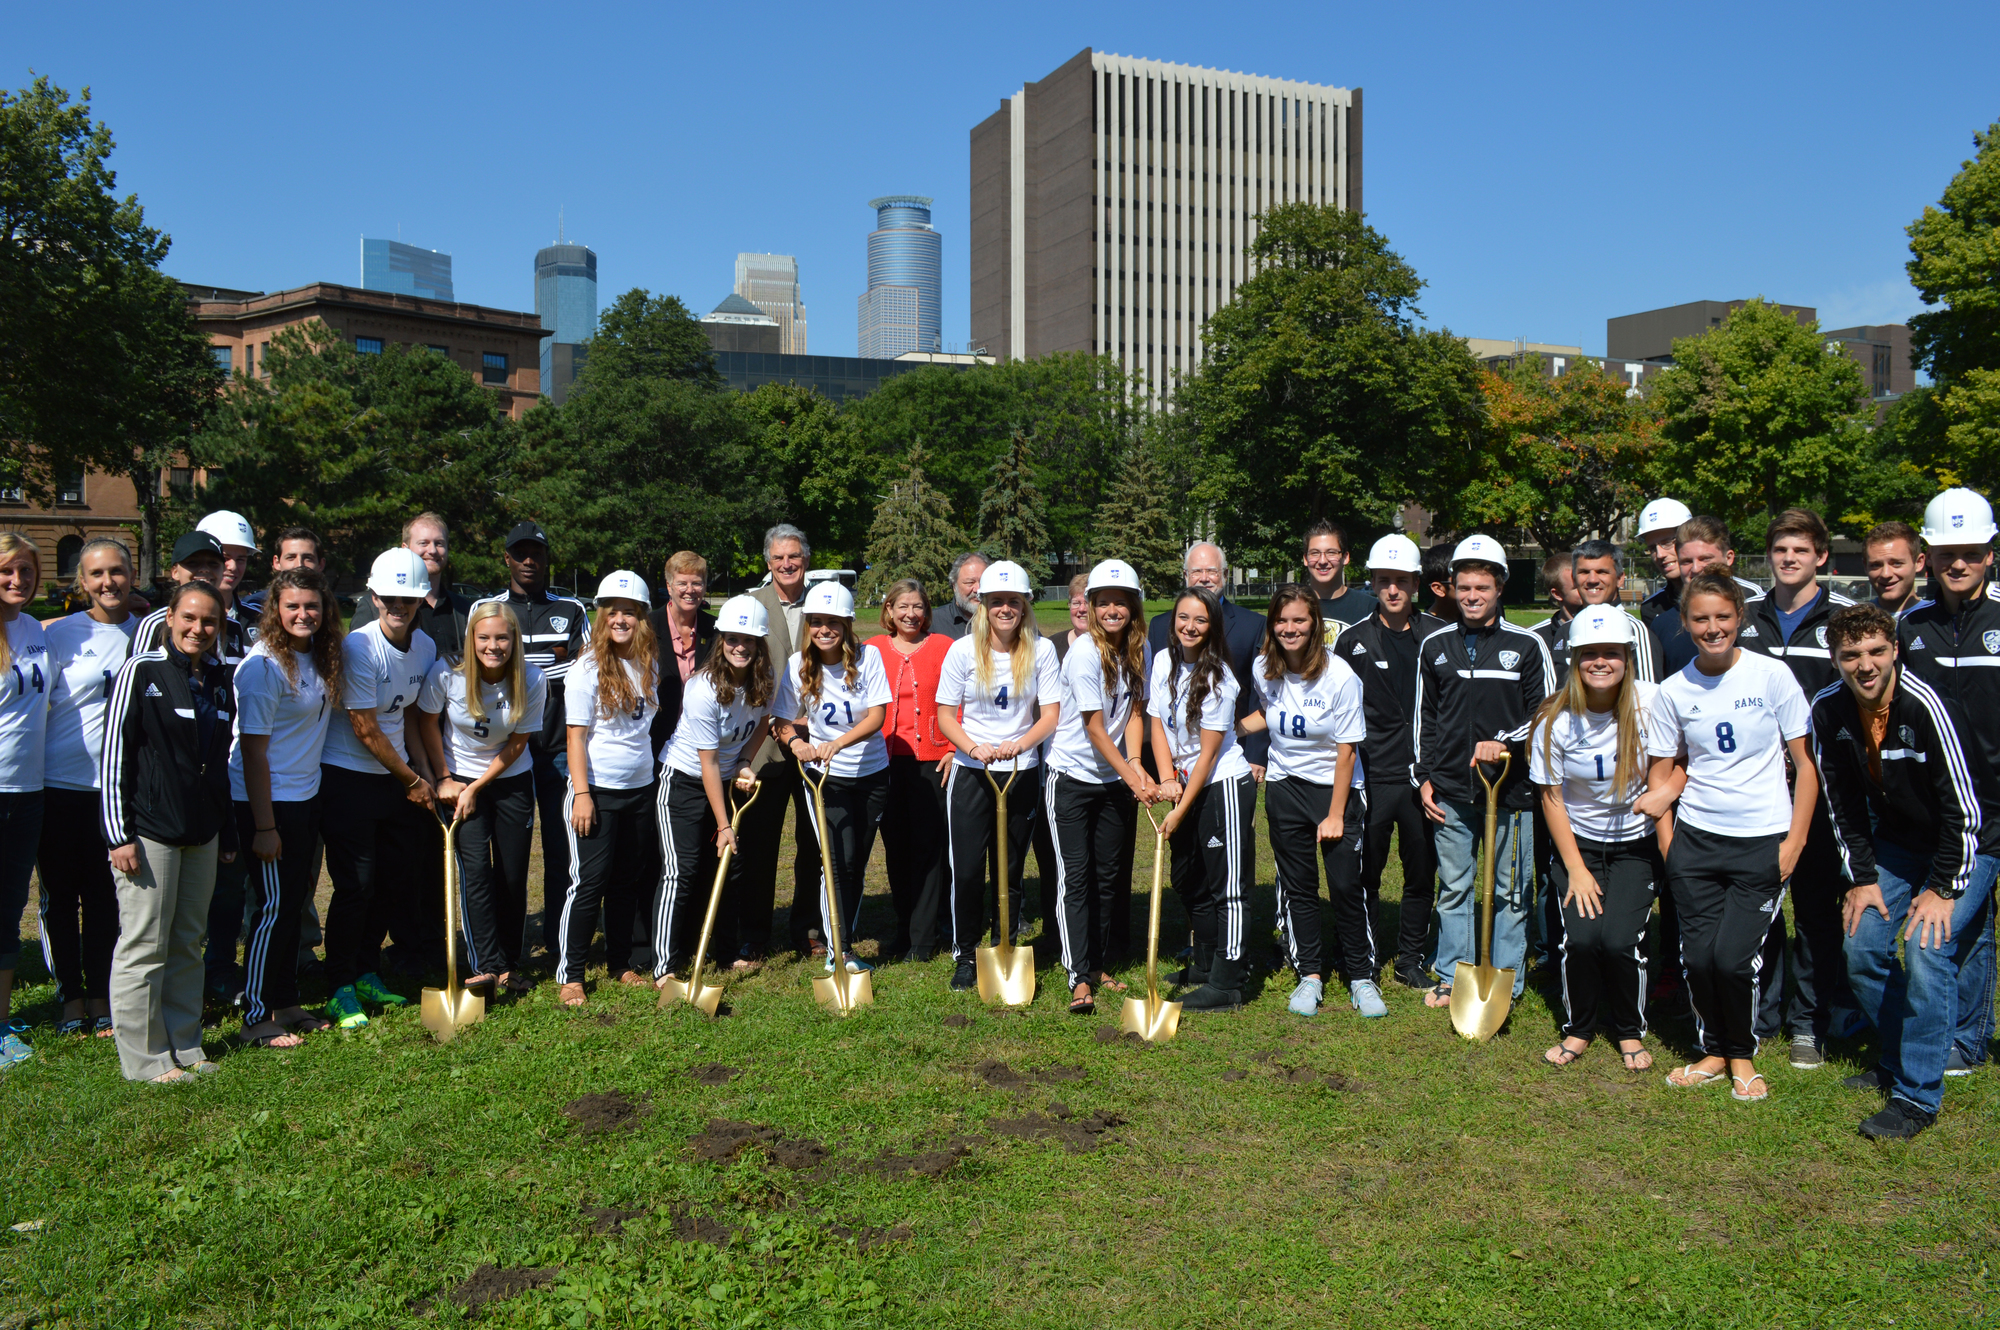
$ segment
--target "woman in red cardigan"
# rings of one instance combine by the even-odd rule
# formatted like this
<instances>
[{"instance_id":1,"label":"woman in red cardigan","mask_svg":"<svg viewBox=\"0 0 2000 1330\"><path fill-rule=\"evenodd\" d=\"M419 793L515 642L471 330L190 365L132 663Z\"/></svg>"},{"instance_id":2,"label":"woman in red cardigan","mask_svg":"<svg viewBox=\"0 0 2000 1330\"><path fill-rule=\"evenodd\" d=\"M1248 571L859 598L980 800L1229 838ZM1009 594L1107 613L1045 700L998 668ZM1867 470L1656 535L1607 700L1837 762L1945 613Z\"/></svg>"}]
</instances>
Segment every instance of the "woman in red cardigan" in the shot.
<instances>
[{"instance_id":1,"label":"woman in red cardigan","mask_svg":"<svg viewBox=\"0 0 2000 1330\"><path fill-rule=\"evenodd\" d=\"M903 578L888 589L881 612L882 633L865 644L881 655L892 693L883 727L890 756L888 796L880 827L897 926L895 937L884 956L927 963L936 951L938 917L945 886L946 827L943 782L954 749L937 728L936 694L943 661L952 641L946 634L930 632L931 604L920 581Z\"/></svg>"}]
</instances>

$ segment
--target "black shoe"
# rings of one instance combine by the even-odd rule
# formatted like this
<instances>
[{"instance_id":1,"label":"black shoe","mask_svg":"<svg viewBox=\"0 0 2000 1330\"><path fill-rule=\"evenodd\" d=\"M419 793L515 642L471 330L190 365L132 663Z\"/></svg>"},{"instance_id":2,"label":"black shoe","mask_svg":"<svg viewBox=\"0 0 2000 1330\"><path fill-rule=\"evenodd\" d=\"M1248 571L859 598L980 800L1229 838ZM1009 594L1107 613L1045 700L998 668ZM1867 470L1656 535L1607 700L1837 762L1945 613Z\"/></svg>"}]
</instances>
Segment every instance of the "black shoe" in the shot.
<instances>
[{"instance_id":1,"label":"black shoe","mask_svg":"<svg viewBox=\"0 0 2000 1330\"><path fill-rule=\"evenodd\" d=\"M957 964L950 986L953 991L974 990L977 986L977 969L972 961L960 960Z\"/></svg>"},{"instance_id":2,"label":"black shoe","mask_svg":"<svg viewBox=\"0 0 2000 1330\"><path fill-rule=\"evenodd\" d=\"M1413 989L1429 989L1433 982L1423 969L1398 967L1394 972L1394 982L1401 986Z\"/></svg>"},{"instance_id":3,"label":"black shoe","mask_svg":"<svg viewBox=\"0 0 2000 1330\"><path fill-rule=\"evenodd\" d=\"M1872 1068L1848 1077L1842 1081L1843 1087L1854 1090L1881 1090L1883 1082L1878 1068Z\"/></svg>"},{"instance_id":4,"label":"black shoe","mask_svg":"<svg viewBox=\"0 0 2000 1330\"><path fill-rule=\"evenodd\" d=\"M1184 1010L1227 1010L1242 1006L1242 993L1240 989L1221 989L1207 982L1180 998L1180 1003Z\"/></svg>"},{"instance_id":5,"label":"black shoe","mask_svg":"<svg viewBox=\"0 0 2000 1330\"><path fill-rule=\"evenodd\" d=\"M1893 1140L1910 1140L1935 1123L1935 1115L1922 1110L1904 1100L1891 1098L1880 1112L1859 1124L1859 1134L1872 1139Z\"/></svg>"},{"instance_id":6,"label":"black shoe","mask_svg":"<svg viewBox=\"0 0 2000 1330\"><path fill-rule=\"evenodd\" d=\"M1214 958L1214 948L1198 944L1189 950L1186 963L1183 968L1167 976L1167 981L1175 986L1191 988L1200 986L1208 981Z\"/></svg>"}]
</instances>

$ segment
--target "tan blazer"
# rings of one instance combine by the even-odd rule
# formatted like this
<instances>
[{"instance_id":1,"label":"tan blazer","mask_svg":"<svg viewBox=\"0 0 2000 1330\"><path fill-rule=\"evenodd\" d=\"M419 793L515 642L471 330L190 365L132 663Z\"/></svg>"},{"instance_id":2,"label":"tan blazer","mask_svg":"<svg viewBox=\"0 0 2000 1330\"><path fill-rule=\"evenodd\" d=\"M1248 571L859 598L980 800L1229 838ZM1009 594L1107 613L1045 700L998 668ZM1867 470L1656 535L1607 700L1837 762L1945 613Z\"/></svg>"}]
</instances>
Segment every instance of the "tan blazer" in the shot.
<instances>
[{"instance_id":1,"label":"tan blazer","mask_svg":"<svg viewBox=\"0 0 2000 1330\"><path fill-rule=\"evenodd\" d=\"M766 645L774 679L782 680L789 668L790 659L797 649L791 638L787 620L775 584L771 582L751 594L766 607L769 627ZM772 737L760 749L751 762L752 771L761 773L769 763L789 761L783 747Z\"/></svg>"}]
</instances>

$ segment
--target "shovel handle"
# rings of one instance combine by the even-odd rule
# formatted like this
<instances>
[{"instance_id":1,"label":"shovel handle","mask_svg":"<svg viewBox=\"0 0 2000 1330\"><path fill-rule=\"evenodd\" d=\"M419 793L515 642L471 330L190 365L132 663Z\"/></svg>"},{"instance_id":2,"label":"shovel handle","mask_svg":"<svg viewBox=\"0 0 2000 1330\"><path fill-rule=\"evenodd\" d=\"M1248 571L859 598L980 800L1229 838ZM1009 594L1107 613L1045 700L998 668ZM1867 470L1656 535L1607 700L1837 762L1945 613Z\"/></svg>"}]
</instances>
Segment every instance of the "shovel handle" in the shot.
<instances>
[{"instance_id":1,"label":"shovel handle","mask_svg":"<svg viewBox=\"0 0 2000 1330\"><path fill-rule=\"evenodd\" d=\"M1020 771L1019 757L1017 753L1011 760L1013 764L1008 779L1004 785L994 780L990 764L982 767L982 771L997 797L1004 799L1010 790Z\"/></svg>"},{"instance_id":2,"label":"shovel handle","mask_svg":"<svg viewBox=\"0 0 2000 1330\"><path fill-rule=\"evenodd\" d=\"M830 775L830 764L823 769L818 780L813 780L808 764L800 763L801 775L813 790L816 826L822 859L823 899L828 930L829 953L838 971L844 960L839 914L839 894L834 878L829 831L823 787Z\"/></svg>"},{"instance_id":3,"label":"shovel handle","mask_svg":"<svg viewBox=\"0 0 2000 1330\"><path fill-rule=\"evenodd\" d=\"M1511 765L1511 752L1502 755L1498 764L1499 774L1489 781L1486 774L1489 763L1475 763L1475 770L1479 779L1486 789L1489 803L1497 800L1500 788L1504 784Z\"/></svg>"},{"instance_id":4,"label":"shovel handle","mask_svg":"<svg viewBox=\"0 0 2000 1330\"><path fill-rule=\"evenodd\" d=\"M746 794L739 795L732 780L728 793L733 809L729 827L733 833L738 827L744 814L757 799L761 793L762 783L760 779L753 781Z\"/></svg>"}]
</instances>

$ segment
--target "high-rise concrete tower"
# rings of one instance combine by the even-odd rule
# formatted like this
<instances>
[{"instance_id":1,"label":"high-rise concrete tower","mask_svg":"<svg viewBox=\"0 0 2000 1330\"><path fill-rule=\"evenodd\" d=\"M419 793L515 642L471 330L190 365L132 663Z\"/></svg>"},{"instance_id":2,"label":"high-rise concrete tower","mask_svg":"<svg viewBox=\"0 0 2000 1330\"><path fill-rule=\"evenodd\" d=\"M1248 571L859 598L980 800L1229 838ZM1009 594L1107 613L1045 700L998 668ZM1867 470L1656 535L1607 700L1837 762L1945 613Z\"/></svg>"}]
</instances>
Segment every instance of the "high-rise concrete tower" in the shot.
<instances>
[{"instance_id":1,"label":"high-rise concrete tower","mask_svg":"<svg viewBox=\"0 0 2000 1330\"><path fill-rule=\"evenodd\" d=\"M807 317L799 282L797 263L795 256L760 253L739 253L736 260L735 293L777 321L779 328L779 351L785 354L807 354Z\"/></svg>"},{"instance_id":2,"label":"high-rise concrete tower","mask_svg":"<svg viewBox=\"0 0 2000 1330\"><path fill-rule=\"evenodd\" d=\"M931 198L923 196L889 196L871 200L868 206L878 211L878 228L867 237L868 291L858 299L859 351L861 358L891 359L908 351L941 351L941 235L931 227Z\"/></svg>"},{"instance_id":3,"label":"high-rise concrete tower","mask_svg":"<svg viewBox=\"0 0 2000 1330\"><path fill-rule=\"evenodd\" d=\"M597 256L587 246L560 242L537 251L535 263L535 311L550 334L541 343L541 391L559 405L566 401L570 387L582 369L587 353L585 343L595 334L597 315Z\"/></svg>"}]
</instances>

